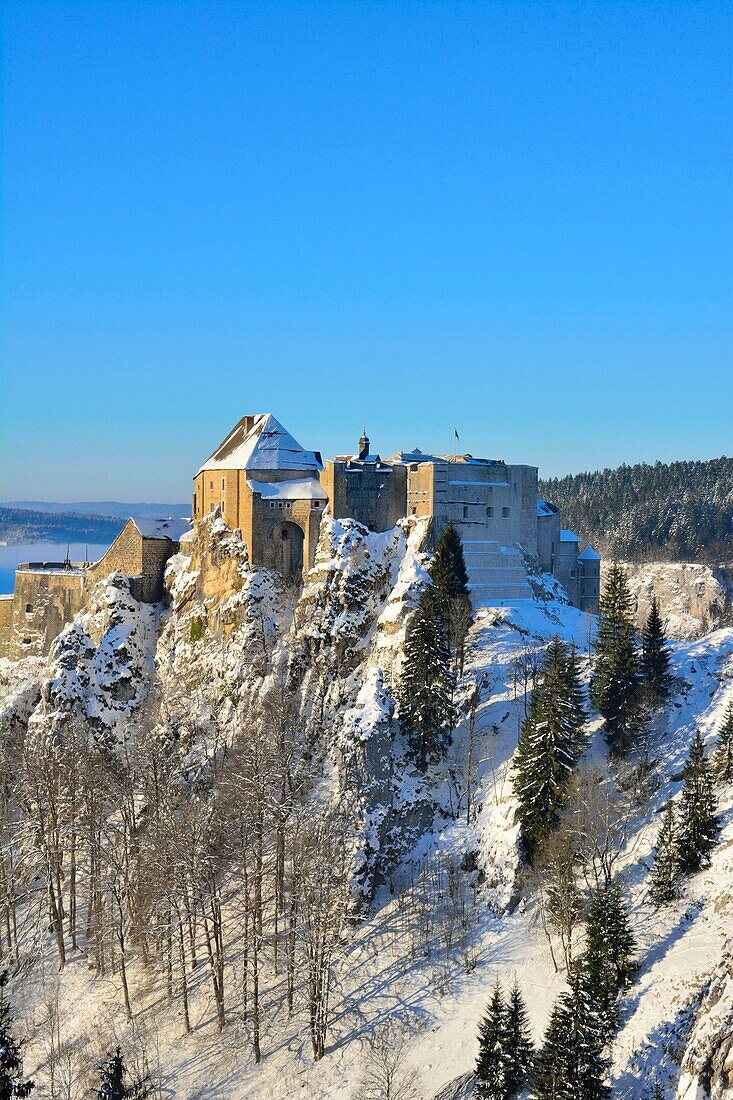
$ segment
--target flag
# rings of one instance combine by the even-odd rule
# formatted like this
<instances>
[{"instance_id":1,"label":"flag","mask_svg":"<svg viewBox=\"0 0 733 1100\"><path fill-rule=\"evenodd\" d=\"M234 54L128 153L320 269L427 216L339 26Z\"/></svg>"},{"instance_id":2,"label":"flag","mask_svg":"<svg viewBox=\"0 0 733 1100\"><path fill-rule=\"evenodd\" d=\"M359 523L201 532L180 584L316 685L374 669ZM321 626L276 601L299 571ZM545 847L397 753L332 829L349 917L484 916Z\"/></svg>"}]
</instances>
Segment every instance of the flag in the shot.
<instances>
[{"instance_id":1,"label":"flag","mask_svg":"<svg viewBox=\"0 0 733 1100\"><path fill-rule=\"evenodd\" d=\"M460 437L458 431L454 427L454 431L455 439L458 441Z\"/></svg>"}]
</instances>

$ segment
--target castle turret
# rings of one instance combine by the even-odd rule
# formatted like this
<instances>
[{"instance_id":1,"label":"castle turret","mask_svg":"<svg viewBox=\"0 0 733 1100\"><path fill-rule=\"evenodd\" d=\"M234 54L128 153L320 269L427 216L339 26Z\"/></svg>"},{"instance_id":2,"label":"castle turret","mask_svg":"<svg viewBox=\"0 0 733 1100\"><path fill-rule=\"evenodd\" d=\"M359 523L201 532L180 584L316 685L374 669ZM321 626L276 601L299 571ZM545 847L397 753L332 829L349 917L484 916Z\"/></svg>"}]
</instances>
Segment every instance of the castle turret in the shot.
<instances>
[{"instance_id":1,"label":"castle turret","mask_svg":"<svg viewBox=\"0 0 733 1100\"><path fill-rule=\"evenodd\" d=\"M370 441L366 434L366 430L364 429L363 433L359 440L359 445L358 458L363 461L369 454Z\"/></svg>"}]
</instances>

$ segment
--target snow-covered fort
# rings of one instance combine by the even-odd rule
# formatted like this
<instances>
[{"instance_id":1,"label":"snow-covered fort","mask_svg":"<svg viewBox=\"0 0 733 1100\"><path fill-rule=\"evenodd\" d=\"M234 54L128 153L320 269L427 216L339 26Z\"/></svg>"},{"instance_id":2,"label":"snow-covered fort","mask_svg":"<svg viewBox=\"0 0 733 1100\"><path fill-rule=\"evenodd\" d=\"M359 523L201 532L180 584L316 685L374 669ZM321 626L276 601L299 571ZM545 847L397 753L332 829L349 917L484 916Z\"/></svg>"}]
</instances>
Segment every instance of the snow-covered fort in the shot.
<instances>
[{"instance_id":1,"label":"snow-covered fort","mask_svg":"<svg viewBox=\"0 0 733 1100\"><path fill-rule=\"evenodd\" d=\"M597 611L600 577L600 556L588 545L580 552L580 538L562 526L562 510L538 498L538 468L469 455L442 455L403 450L383 459L371 451L369 438L362 434L356 455L340 455L324 463L319 452L304 449L270 413L243 416L201 467L194 478L193 513L194 524L218 506L228 526L240 529L254 564L292 574L313 563L321 516L326 508L336 518L352 517L376 532L390 529L399 519L411 515L432 517L436 537L450 521L461 534L473 598L480 603L500 603L531 597L527 571L539 568L556 576L575 605L586 611Z\"/></svg>"},{"instance_id":2,"label":"snow-covered fort","mask_svg":"<svg viewBox=\"0 0 733 1100\"><path fill-rule=\"evenodd\" d=\"M327 509L335 518L353 518L374 531L388 531L404 516L432 517L431 532L436 538L450 521L462 537L472 596L480 604L499 604L532 597L529 574L542 570L556 576L575 605L586 611L597 611L600 579L600 557L589 545L580 552L579 536L563 528L560 509L537 498L538 468L464 454L450 456L403 450L384 459L372 452L366 433L360 438L357 453L323 461L319 452L305 450L270 413L243 416L195 475L192 512L194 525L217 507L229 527L241 530L252 564L293 576L313 564L322 516ZM0 656L22 657L46 654L59 631L82 609L95 582L116 570L129 578L132 595L154 604L164 597L163 575L168 558L177 551L186 521L144 521L130 519L100 562L30 562L17 567L14 596L0 597Z\"/></svg>"}]
</instances>

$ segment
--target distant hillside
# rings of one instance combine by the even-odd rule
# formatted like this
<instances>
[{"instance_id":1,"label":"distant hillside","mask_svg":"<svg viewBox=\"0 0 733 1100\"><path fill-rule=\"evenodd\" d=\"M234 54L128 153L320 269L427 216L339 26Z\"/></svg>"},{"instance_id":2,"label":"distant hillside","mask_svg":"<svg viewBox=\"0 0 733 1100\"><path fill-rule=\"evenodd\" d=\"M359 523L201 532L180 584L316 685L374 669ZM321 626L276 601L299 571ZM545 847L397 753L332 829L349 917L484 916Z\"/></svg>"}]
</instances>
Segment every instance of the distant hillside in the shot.
<instances>
[{"instance_id":1,"label":"distant hillside","mask_svg":"<svg viewBox=\"0 0 733 1100\"><path fill-rule=\"evenodd\" d=\"M708 461L687 461L670 463L640 464L540 481L540 495L563 508L565 524L608 556L635 561L653 560L728 561L733 560L733 458L723 457Z\"/></svg>"},{"instance_id":2,"label":"distant hillside","mask_svg":"<svg viewBox=\"0 0 733 1100\"><path fill-rule=\"evenodd\" d=\"M70 503L37 501L10 501L1 503L0 508L21 510L54 514L64 513L87 517L94 516L112 517L126 519L131 516L156 519L164 517L185 518L190 515L191 507L190 502L185 504L153 503L129 503L116 501L94 502L74 502Z\"/></svg>"},{"instance_id":3,"label":"distant hillside","mask_svg":"<svg viewBox=\"0 0 733 1100\"><path fill-rule=\"evenodd\" d=\"M121 518L73 513L52 513L6 506L0 506L0 542L10 544L38 542L68 542L98 544L112 542L126 522Z\"/></svg>"}]
</instances>

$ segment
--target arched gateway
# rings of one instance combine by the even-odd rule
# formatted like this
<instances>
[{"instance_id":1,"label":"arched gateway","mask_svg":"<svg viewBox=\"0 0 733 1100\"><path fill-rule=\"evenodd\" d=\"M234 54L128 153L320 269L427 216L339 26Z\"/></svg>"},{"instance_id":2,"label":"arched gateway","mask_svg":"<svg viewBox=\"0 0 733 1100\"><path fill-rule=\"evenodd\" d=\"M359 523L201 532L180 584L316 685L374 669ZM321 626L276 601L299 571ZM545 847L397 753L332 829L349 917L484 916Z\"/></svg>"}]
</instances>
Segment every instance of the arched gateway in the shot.
<instances>
[{"instance_id":1,"label":"arched gateway","mask_svg":"<svg viewBox=\"0 0 733 1100\"><path fill-rule=\"evenodd\" d=\"M302 573L304 561L304 552L305 532L297 523L290 521L283 521L273 531L273 539L275 543L274 553L277 566L284 576L295 576Z\"/></svg>"}]
</instances>

